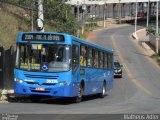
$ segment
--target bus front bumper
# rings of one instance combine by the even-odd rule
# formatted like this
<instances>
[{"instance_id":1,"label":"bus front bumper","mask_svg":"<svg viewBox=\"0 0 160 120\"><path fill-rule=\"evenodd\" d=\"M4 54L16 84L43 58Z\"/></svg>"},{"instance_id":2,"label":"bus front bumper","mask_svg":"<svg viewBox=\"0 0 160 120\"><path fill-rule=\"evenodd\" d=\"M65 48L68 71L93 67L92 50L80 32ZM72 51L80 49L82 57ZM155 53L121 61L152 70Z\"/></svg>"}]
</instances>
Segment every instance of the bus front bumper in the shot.
<instances>
[{"instance_id":1,"label":"bus front bumper","mask_svg":"<svg viewBox=\"0 0 160 120\"><path fill-rule=\"evenodd\" d=\"M14 92L15 94L24 95L39 95L46 96L61 97L72 97L77 96L78 92L78 85L80 84L72 83L64 85L57 84L57 85L52 86L48 86L32 85L28 85L15 82L14 83Z\"/></svg>"}]
</instances>

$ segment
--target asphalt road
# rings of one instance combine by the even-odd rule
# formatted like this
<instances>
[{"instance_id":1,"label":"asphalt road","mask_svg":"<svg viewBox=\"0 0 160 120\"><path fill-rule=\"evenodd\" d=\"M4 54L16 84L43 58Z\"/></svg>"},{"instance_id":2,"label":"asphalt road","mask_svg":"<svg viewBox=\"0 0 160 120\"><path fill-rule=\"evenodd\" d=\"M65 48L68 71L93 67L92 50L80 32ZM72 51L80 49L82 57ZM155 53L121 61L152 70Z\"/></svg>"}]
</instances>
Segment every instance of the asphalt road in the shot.
<instances>
[{"instance_id":1,"label":"asphalt road","mask_svg":"<svg viewBox=\"0 0 160 120\"><path fill-rule=\"evenodd\" d=\"M94 120L96 120L105 119L105 116L101 115L94 116L95 119L91 116L94 114L112 114L123 113L121 114L128 113L160 113L160 72L160 68L156 66L146 54L144 50L138 45L137 45L136 41L131 38L131 34L134 30L134 26L124 26L126 27L115 28L108 30L103 30L97 31L96 43L109 48L115 50L115 59L118 59L123 65L123 78L114 80L114 87L108 94L104 99L98 98L95 96L90 97L86 97L82 102L78 104L74 104L65 99L46 100L39 103L22 102L20 103L0 103L0 113L21 114L21 113L30 114L91 114L89 115L79 117L71 115L70 117L58 116L61 118L72 119L70 118L79 120L86 118Z\"/></svg>"}]
</instances>

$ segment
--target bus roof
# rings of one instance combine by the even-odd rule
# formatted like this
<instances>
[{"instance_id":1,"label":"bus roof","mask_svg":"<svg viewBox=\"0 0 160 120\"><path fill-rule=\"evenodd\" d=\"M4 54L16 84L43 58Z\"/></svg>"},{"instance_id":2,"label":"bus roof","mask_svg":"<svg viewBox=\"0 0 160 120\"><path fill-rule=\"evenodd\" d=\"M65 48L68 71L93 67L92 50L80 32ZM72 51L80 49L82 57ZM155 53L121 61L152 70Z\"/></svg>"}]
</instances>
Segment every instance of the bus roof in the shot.
<instances>
[{"instance_id":1,"label":"bus roof","mask_svg":"<svg viewBox=\"0 0 160 120\"><path fill-rule=\"evenodd\" d=\"M72 36L73 39L78 42L83 43L83 44L92 46L98 49L99 49L110 52L111 53L115 52L114 51L107 48L105 48L101 46L91 42L85 40L74 36Z\"/></svg>"},{"instance_id":2,"label":"bus roof","mask_svg":"<svg viewBox=\"0 0 160 120\"><path fill-rule=\"evenodd\" d=\"M110 52L111 53L115 52L114 51L107 48L105 48L101 46L91 42L89 42L85 40L74 36L69 34L57 32L19 32L18 35L18 39L17 40L18 42L22 41L22 36L25 34L49 34L62 35L66 38L72 38L72 40L73 40L80 43L91 46L95 47L95 48Z\"/></svg>"}]
</instances>

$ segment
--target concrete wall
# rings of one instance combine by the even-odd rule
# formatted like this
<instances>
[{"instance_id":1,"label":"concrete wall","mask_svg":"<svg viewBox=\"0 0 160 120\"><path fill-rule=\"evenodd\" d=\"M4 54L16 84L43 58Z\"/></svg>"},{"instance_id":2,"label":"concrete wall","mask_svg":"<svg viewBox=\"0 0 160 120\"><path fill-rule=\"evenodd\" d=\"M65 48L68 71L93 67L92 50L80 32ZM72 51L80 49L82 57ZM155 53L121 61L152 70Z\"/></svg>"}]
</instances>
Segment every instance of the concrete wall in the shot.
<instances>
[{"instance_id":1,"label":"concrete wall","mask_svg":"<svg viewBox=\"0 0 160 120\"><path fill-rule=\"evenodd\" d=\"M152 35L150 35L149 38L150 43L156 48L156 36ZM158 44L159 48L159 53L160 51L160 40L159 41L159 46ZM160 38L160 37L159 35L159 40Z\"/></svg>"}]
</instances>

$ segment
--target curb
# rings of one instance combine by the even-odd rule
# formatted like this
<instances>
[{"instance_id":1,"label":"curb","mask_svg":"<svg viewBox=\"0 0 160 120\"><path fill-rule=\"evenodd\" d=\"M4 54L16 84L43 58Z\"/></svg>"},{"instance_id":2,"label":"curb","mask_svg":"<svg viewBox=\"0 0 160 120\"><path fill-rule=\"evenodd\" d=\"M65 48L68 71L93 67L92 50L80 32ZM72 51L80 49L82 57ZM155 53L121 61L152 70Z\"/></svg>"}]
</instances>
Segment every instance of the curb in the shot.
<instances>
[{"instance_id":1,"label":"curb","mask_svg":"<svg viewBox=\"0 0 160 120\"><path fill-rule=\"evenodd\" d=\"M132 36L134 39L139 40L138 36L136 34L135 36L135 31L132 35ZM138 30L137 29L136 33L143 31L145 28L142 29Z\"/></svg>"},{"instance_id":2,"label":"curb","mask_svg":"<svg viewBox=\"0 0 160 120\"><path fill-rule=\"evenodd\" d=\"M4 89L2 90L2 94L0 98L0 103L8 103L8 94L14 93L14 90L10 89L12 90L8 90Z\"/></svg>"},{"instance_id":3,"label":"curb","mask_svg":"<svg viewBox=\"0 0 160 120\"><path fill-rule=\"evenodd\" d=\"M139 38L134 34L136 33L132 33L132 37L137 40L139 40Z\"/></svg>"},{"instance_id":4,"label":"curb","mask_svg":"<svg viewBox=\"0 0 160 120\"><path fill-rule=\"evenodd\" d=\"M0 103L10 103L7 101L0 101Z\"/></svg>"}]
</instances>

